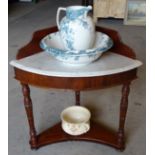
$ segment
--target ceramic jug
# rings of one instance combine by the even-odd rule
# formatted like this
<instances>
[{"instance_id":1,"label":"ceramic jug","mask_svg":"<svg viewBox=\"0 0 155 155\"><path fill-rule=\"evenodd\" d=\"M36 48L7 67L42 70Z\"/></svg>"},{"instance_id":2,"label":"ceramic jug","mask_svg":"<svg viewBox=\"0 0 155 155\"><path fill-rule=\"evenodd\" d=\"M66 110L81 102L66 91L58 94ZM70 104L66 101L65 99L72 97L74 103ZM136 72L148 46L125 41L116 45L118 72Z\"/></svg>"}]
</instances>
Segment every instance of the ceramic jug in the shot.
<instances>
[{"instance_id":1,"label":"ceramic jug","mask_svg":"<svg viewBox=\"0 0 155 155\"><path fill-rule=\"evenodd\" d=\"M83 50L92 48L95 40L95 27L92 19L89 15L88 17L88 13L92 8L92 6L70 6L66 8L60 7L59 7L57 11L57 16L56 18L57 26L59 30L62 41L63 42L66 49L71 50ZM62 11L66 11L66 16L62 18L61 22L59 24L59 20L60 12Z\"/></svg>"}]
</instances>

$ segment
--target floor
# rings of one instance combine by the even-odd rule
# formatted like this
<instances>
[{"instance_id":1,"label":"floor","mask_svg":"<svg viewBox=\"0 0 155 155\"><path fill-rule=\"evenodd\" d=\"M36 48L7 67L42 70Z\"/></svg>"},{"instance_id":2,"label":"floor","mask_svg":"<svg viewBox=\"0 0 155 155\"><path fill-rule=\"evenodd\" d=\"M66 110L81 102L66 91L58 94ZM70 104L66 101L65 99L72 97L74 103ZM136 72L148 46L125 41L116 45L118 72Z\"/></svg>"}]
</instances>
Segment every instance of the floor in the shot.
<instances>
[{"instance_id":1,"label":"floor","mask_svg":"<svg viewBox=\"0 0 155 155\"><path fill-rule=\"evenodd\" d=\"M146 140L145 133L146 132L145 125L145 112L146 108L145 101L145 56L146 52L145 37L145 27L141 26L124 26L122 20L110 19L102 19L96 24L98 25L118 30L123 41L134 49L137 55L137 58L143 62L143 66L139 68L138 75L138 79L132 82L131 91L129 99L129 107L127 115L125 130L126 132L126 148L124 152L120 152L108 146L87 142L66 142L49 145L41 148L36 151L31 150L28 143L29 139L27 122L23 104L23 100L19 83L14 78L13 68L9 65L9 80L8 78L9 86L9 129L8 133L9 137L9 155L80 155L78 154L87 155L136 155L145 155L145 144ZM39 29L43 29L52 26L56 24L55 18L57 9L60 6L64 6L80 4L80 1L76 0L65 0L61 1L55 0L41 0L38 4L30 3L13 4L9 6L9 56L8 60L10 61L15 58L16 54L19 49L30 41L33 32ZM34 101L34 109L36 125L36 129L38 133L49 127L60 119L59 116L60 112L66 107L74 104L74 92L69 90L44 90L31 87L32 89L31 94ZM118 129L118 118L119 104L121 93L121 86L95 91L82 92L81 100L82 104L90 108L94 119L102 124L108 125L113 129Z\"/></svg>"}]
</instances>

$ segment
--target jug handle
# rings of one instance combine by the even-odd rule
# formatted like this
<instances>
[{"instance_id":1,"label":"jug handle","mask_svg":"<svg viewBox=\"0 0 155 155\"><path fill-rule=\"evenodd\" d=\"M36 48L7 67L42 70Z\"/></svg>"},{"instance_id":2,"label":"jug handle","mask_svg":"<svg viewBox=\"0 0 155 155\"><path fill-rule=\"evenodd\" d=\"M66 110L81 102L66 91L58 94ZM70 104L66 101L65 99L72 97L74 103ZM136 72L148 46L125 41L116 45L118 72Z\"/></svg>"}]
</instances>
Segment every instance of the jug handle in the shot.
<instances>
[{"instance_id":1,"label":"jug handle","mask_svg":"<svg viewBox=\"0 0 155 155\"><path fill-rule=\"evenodd\" d=\"M60 30L59 18L60 16L60 11L66 11L66 8L62 7L59 7L57 11L56 21L58 29Z\"/></svg>"}]
</instances>

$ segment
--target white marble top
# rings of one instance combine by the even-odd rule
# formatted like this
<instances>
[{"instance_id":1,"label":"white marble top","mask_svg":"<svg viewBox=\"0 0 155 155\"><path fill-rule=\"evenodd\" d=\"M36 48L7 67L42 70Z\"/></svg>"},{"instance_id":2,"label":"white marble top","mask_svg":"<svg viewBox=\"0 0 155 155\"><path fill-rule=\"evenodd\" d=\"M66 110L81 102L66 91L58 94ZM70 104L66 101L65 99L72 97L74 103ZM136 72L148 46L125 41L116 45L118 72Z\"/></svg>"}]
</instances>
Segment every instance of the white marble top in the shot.
<instances>
[{"instance_id":1,"label":"white marble top","mask_svg":"<svg viewBox=\"0 0 155 155\"><path fill-rule=\"evenodd\" d=\"M18 60L14 60L10 62L11 65L22 70L43 75L53 76L64 77L88 77L104 75L108 75L122 72L134 69L142 65L141 61L136 60L111 52L104 53L99 59L92 63L85 66L73 66L67 65L59 61L54 58L49 54L45 52L40 52L42 53L37 54Z\"/></svg>"}]
</instances>

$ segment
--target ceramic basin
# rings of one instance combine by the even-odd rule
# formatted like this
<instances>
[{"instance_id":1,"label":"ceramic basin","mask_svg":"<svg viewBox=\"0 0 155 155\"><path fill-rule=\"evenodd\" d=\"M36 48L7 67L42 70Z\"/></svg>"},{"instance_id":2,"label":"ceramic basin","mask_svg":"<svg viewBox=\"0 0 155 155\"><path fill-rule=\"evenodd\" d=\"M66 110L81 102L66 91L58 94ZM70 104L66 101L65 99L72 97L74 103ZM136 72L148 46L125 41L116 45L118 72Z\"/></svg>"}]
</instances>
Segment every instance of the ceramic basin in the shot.
<instances>
[{"instance_id":1,"label":"ceramic basin","mask_svg":"<svg viewBox=\"0 0 155 155\"><path fill-rule=\"evenodd\" d=\"M94 61L99 58L102 54L103 53L107 51L113 46L113 42L111 38L107 35L103 33L99 32L96 32L96 37L95 42L92 49L82 50L66 50L61 39L59 31L58 32L52 33L46 36L42 39L40 43L40 47L45 51L49 53L58 60L63 62L66 64L79 66L80 65L86 65Z\"/></svg>"}]
</instances>

